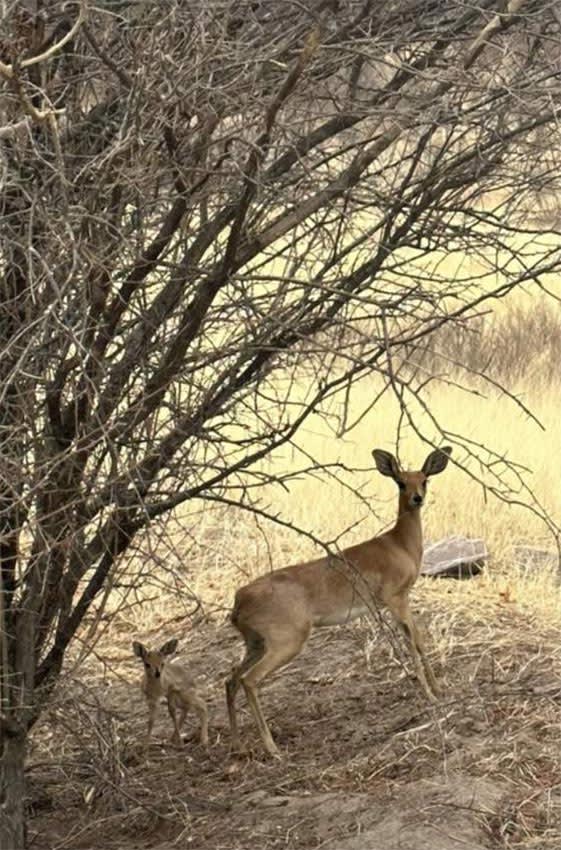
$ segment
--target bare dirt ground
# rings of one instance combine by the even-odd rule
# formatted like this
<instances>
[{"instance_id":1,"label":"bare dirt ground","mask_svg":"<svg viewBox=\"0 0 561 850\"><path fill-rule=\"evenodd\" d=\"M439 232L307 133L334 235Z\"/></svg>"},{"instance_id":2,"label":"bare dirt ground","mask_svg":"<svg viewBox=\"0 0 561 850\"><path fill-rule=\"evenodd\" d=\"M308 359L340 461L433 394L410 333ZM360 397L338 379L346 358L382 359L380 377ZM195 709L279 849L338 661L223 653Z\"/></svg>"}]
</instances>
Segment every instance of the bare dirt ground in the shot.
<instances>
[{"instance_id":1,"label":"bare dirt ground","mask_svg":"<svg viewBox=\"0 0 561 850\"><path fill-rule=\"evenodd\" d=\"M263 688L263 704L284 757L281 762L265 758L242 693L239 700L246 755L231 755L222 683L241 651L241 642L228 624L202 623L192 629L180 616L139 637L155 644L172 635L182 638L183 657L205 685L211 721L210 746L206 752L198 742L195 718L187 719L183 751L171 749L171 724L163 705L147 757L140 750L146 717L138 683L141 672L130 651L131 627L123 621L76 676L69 673L64 691L36 731L30 755L30 843L39 850L102 848L106 850L168 850L173 847L221 850L319 850L475 850L498 847L543 850L561 847L561 637L558 627L542 624L535 615L507 599L478 596L477 581L465 582L464 603L448 611L443 583L426 580L419 593L430 610L436 672L445 685L445 695L436 706L429 705L401 663L386 629L363 622L315 632L303 654Z\"/></svg>"}]
</instances>

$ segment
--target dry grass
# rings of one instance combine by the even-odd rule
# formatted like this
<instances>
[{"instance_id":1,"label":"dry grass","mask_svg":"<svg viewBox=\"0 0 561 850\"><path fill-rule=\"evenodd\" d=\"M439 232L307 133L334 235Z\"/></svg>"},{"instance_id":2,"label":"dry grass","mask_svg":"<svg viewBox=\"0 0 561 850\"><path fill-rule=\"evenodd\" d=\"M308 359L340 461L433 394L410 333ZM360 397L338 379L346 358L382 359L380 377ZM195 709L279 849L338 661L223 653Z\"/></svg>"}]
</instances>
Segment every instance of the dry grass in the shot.
<instances>
[{"instance_id":1,"label":"dry grass","mask_svg":"<svg viewBox=\"0 0 561 850\"><path fill-rule=\"evenodd\" d=\"M558 422L561 386L544 383L519 392L543 426L545 431L509 400L493 390L484 395L470 395L454 387L438 387L431 396L431 410L450 433L462 434L511 462L520 464L525 487L510 476L512 488L500 502L484 485L497 486L492 469L485 468L458 446L454 453L455 465L431 483L428 503L424 510L425 537L431 541L456 533L485 539L493 557L482 581L516 585L518 594L538 605L545 616L557 617L559 599L555 573L526 567L516 548L523 544L556 551L555 541L536 512L514 503L519 500L549 513L558 526L561 522L557 492L561 473ZM387 395L372 413L341 439L335 438L328 419L317 416L300 433L297 446L283 449L267 463L267 472L297 470L311 456L321 465L342 464L352 471L301 477L291 482L288 488L271 486L263 494L261 503L295 525L313 533L317 538L347 545L367 538L392 522L395 511L395 486L372 470L371 449L376 446L394 450L400 411L395 399ZM311 557L319 550L311 540L265 521L221 510L183 518L171 533L181 552L189 550L182 567L196 593L210 605L229 605L235 587L244 579L279 565ZM427 450L411 426L402 430L399 449L406 466L420 465ZM356 418L377 391L374 383L364 380L356 389L350 405L356 407L350 418ZM412 403L412 417L423 434L438 444L442 442L427 417ZM181 537L190 524L196 543ZM331 412L336 419L339 413L334 402Z\"/></svg>"},{"instance_id":2,"label":"dry grass","mask_svg":"<svg viewBox=\"0 0 561 850\"><path fill-rule=\"evenodd\" d=\"M520 383L537 383L539 387L559 382L559 365L561 361L561 309L559 302L549 299L526 296L506 302L499 311L481 317L462 326L446 326L432 338L427 348L411 352L411 358L429 372L447 372L458 373L457 363L475 373L487 372L496 380L510 386Z\"/></svg>"},{"instance_id":3,"label":"dry grass","mask_svg":"<svg viewBox=\"0 0 561 850\"><path fill-rule=\"evenodd\" d=\"M100 631L94 652L69 672L66 686L36 735L30 759L35 816L31 824L40 848L159 848L194 845L201 850L264 848L351 850L385 840L393 850L392 828L406 849L440 840L438 830L462 837L471 846L523 850L552 850L561 845L561 765L558 742L561 719L560 594L556 570L523 564L516 547L523 543L554 550L554 542L535 512L495 499L476 478L493 487L493 474L456 445L454 466L434 480L424 513L426 537L433 540L454 532L485 538L492 554L483 576L467 582L420 580L414 600L429 632L434 664L447 686L445 698L434 708L426 705L405 670L403 648L387 625L362 623L315 633L305 653L264 689L266 710L286 759L281 765L263 759L249 715L242 716L251 757L231 760L221 682L240 652L239 639L223 622L235 588L249 576L318 553L312 541L277 525L226 509L200 509L177 516L149 551L151 568L139 595ZM316 460L322 465L342 464L347 468L292 480L288 489L272 486L262 494L262 504L318 537L346 545L374 534L394 519L396 495L392 483L373 472L370 451L375 445L393 450L401 410L390 394L341 439L333 434L343 418L358 419L377 391L374 379L359 383L345 408L343 398L331 400L329 409L310 420L295 444L269 459L263 468L284 473ZM522 466L527 492L511 477L511 499L535 497L561 525L557 489L561 474L558 425L561 383L547 360L547 346L532 316L525 318L519 303L512 314L504 312L481 334L482 348L469 356L475 361L493 347L509 362L508 327L513 340L512 366L516 389L546 430L495 390L471 394L448 384L432 389L431 410L450 434L459 433ZM183 755L155 745L146 763L138 752L145 719L143 701L135 683L140 675L129 646L133 636L155 642L178 635L192 670L207 682L211 723L211 748L207 754L196 744L196 723ZM398 452L408 465L420 464L427 450L414 427L402 428ZM413 422L426 439L442 442L432 422L411 400ZM193 595L201 600L210 622L191 617ZM171 738L169 721L163 710L157 737ZM559 312L547 314L548 329L561 328ZM461 846L450 839L446 850ZM115 590L114 606L123 600Z\"/></svg>"},{"instance_id":4,"label":"dry grass","mask_svg":"<svg viewBox=\"0 0 561 850\"><path fill-rule=\"evenodd\" d=\"M446 683L446 695L436 707L428 706L404 668L399 643L387 640L388 631L364 622L314 633L306 652L264 690L265 708L286 760L279 764L264 757L248 710L242 710L243 735L248 748L248 757L233 759L229 753L222 681L237 653L237 638L227 629L201 625L189 638L189 665L207 684L211 717L211 746L207 753L198 745L196 723L192 723L184 751L180 755L168 746L172 728L163 707L148 758L143 758L139 747L145 721L136 665L128 649L129 633L124 631L100 649L103 663L90 660L78 680L71 680L39 732L32 756L36 814L32 827L42 848L122 850L192 846L206 850L239 850L250 847L304 850L324 844L332 850L356 850L360 847L381 846L386 850L424 846L461 850L453 835L474 848L492 847L507 850L555 850L561 840L561 797L558 728L561 717L559 632L545 625L539 616L478 582L423 582L418 604L430 629L437 673ZM185 619L161 629L156 639L185 631ZM443 831L450 843L433 845ZM66 816L62 825L56 815L64 809Z\"/></svg>"}]
</instances>

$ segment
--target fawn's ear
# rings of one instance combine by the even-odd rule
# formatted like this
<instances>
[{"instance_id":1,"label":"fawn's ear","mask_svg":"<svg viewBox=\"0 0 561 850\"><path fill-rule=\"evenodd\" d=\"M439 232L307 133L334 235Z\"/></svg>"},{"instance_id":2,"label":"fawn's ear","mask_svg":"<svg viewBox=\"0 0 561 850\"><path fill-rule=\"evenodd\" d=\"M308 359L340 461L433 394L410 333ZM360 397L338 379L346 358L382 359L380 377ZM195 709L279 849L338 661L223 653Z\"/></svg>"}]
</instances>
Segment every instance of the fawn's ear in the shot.
<instances>
[{"instance_id":1,"label":"fawn's ear","mask_svg":"<svg viewBox=\"0 0 561 850\"><path fill-rule=\"evenodd\" d=\"M161 647L160 652L161 655L171 655L176 651L178 643L177 639L170 639Z\"/></svg>"},{"instance_id":2,"label":"fawn's ear","mask_svg":"<svg viewBox=\"0 0 561 850\"><path fill-rule=\"evenodd\" d=\"M133 651L136 656L143 660L146 654L146 648L140 643L138 641L134 641L132 645Z\"/></svg>"},{"instance_id":3,"label":"fawn's ear","mask_svg":"<svg viewBox=\"0 0 561 850\"><path fill-rule=\"evenodd\" d=\"M451 447L442 447L431 452L426 459L423 465L422 470L425 475L428 476L434 475L442 472L447 466L452 449Z\"/></svg>"},{"instance_id":4,"label":"fawn's ear","mask_svg":"<svg viewBox=\"0 0 561 850\"><path fill-rule=\"evenodd\" d=\"M391 453L378 449L374 449L372 453L376 464L377 470L383 475L391 477L394 481L399 482L401 479L401 475L397 461Z\"/></svg>"}]
</instances>

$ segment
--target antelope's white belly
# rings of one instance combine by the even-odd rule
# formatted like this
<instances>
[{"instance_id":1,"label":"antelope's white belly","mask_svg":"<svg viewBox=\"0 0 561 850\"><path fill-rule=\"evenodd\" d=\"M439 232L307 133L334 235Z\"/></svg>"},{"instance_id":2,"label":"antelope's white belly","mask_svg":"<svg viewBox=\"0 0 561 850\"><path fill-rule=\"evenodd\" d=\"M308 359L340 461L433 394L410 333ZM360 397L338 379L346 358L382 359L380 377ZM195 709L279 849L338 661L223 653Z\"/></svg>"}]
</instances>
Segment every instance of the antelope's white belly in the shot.
<instances>
[{"instance_id":1,"label":"antelope's white belly","mask_svg":"<svg viewBox=\"0 0 561 850\"><path fill-rule=\"evenodd\" d=\"M338 625L344 624L352 621L361 616L369 613L369 607L362 603L358 603L341 609L318 616L314 621L314 626L319 627Z\"/></svg>"}]
</instances>

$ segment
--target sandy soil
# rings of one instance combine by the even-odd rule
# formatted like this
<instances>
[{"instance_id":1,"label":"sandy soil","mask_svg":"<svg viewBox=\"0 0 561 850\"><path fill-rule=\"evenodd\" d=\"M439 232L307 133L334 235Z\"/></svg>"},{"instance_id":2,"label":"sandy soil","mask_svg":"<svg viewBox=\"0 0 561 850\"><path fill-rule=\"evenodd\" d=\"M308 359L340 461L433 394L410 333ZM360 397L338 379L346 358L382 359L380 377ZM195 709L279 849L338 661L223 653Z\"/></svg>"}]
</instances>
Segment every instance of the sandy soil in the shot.
<instances>
[{"instance_id":1,"label":"sandy soil","mask_svg":"<svg viewBox=\"0 0 561 850\"><path fill-rule=\"evenodd\" d=\"M162 705L152 745L145 756L140 748L146 717L138 682L141 672L130 651L130 631L124 623L76 675L69 673L63 693L36 730L30 758L30 842L39 850L102 848L139 850L193 847L202 850L319 850L475 850L495 847L552 850L561 846L561 643L559 629L544 626L514 606L496 604L491 622L488 611L455 618L453 648L433 660L446 690L438 705L429 705L402 664L397 639L388 640L388 631L364 622L315 632L302 656L263 687L263 703L275 737L284 755L281 762L265 757L242 693L239 699L245 755L231 755L222 683L240 653L241 643L229 624L202 623L188 632L186 622L176 618L145 638L155 644L173 634L182 638L183 658L202 683L208 698L211 728L208 751L198 743L195 717L187 719L182 751L171 748L171 723Z\"/></svg>"}]
</instances>

